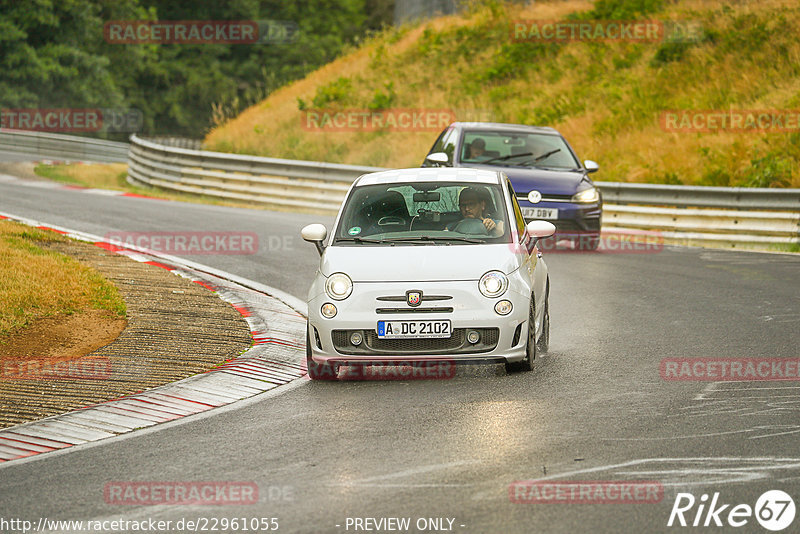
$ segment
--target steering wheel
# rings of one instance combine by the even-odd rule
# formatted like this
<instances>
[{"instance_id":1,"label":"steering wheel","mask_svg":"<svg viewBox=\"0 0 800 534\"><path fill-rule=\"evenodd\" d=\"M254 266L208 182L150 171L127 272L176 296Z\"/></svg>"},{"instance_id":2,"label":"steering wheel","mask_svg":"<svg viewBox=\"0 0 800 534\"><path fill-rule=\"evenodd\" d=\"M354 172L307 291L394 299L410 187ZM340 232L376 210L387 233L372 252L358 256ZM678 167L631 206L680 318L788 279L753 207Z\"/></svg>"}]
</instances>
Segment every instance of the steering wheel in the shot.
<instances>
[{"instance_id":1,"label":"steering wheel","mask_svg":"<svg viewBox=\"0 0 800 534\"><path fill-rule=\"evenodd\" d=\"M459 221L453 229L453 231L464 234L477 235L490 235L487 229L484 225L482 219L475 219L470 218Z\"/></svg>"}]
</instances>

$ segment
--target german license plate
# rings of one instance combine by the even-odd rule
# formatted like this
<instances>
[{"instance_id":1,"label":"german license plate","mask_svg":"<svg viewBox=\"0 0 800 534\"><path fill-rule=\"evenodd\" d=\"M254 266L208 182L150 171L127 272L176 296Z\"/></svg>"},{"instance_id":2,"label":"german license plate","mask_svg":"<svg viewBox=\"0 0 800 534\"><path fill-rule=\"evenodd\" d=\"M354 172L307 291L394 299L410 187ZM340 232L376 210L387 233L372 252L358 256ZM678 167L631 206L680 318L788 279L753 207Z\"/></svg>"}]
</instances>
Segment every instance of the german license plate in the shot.
<instances>
[{"instance_id":1,"label":"german license plate","mask_svg":"<svg viewBox=\"0 0 800 534\"><path fill-rule=\"evenodd\" d=\"M525 219L558 219L558 209L554 208L522 208L522 214Z\"/></svg>"},{"instance_id":2,"label":"german license plate","mask_svg":"<svg viewBox=\"0 0 800 534\"><path fill-rule=\"evenodd\" d=\"M451 324L450 320L423 320L419 321L378 321L377 330L378 338L382 339L419 338L447 338L451 337Z\"/></svg>"}]
</instances>

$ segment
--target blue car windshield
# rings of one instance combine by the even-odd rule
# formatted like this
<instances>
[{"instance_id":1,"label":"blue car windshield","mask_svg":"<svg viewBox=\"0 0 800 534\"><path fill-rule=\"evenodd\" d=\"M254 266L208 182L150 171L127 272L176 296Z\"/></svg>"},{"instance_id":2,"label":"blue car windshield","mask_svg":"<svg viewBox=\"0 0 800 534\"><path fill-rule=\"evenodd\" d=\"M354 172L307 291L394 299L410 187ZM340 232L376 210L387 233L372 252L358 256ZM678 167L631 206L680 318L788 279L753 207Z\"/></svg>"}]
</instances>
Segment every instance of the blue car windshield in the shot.
<instances>
[{"instance_id":1,"label":"blue car windshield","mask_svg":"<svg viewBox=\"0 0 800 534\"><path fill-rule=\"evenodd\" d=\"M477 183L473 184L441 182L431 183L414 182L405 184L391 183L356 187L347 200L335 236L334 243L363 245L368 244L436 244L445 242L454 244L503 243L512 241L502 189L497 185Z\"/></svg>"},{"instance_id":2,"label":"blue car windshield","mask_svg":"<svg viewBox=\"0 0 800 534\"><path fill-rule=\"evenodd\" d=\"M568 169L580 168L580 164L562 137L558 135L522 132L509 132L478 130L468 130L463 133L460 155L462 164L477 163L504 166L561 168Z\"/></svg>"}]
</instances>

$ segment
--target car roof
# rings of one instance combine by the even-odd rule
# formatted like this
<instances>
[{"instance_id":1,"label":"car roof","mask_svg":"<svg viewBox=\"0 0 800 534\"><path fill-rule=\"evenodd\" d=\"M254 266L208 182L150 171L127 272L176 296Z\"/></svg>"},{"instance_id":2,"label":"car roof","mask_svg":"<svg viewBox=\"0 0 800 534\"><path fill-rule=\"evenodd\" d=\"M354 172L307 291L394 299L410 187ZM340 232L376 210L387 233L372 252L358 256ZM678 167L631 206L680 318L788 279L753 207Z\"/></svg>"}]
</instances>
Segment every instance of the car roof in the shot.
<instances>
[{"instance_id":1,"label":"car roof","mask_svg":"<svg viewBox=\"0 0 800 534\"><path fill-rule=\"evenodd\" d=\"M550 127L534 126L515 124L484 122L454 122L449 127L459 127L463 129L489 131L507 131L544 134L553 135L561 135L558 131Z\"/></svg>"},{"instance_id":2,"label":"car roof","mask_svg":"<svg viewBox=\"0 0 800 534\"><path fill-rule=\"evenodd\" d=\"M465 167L431 167L429 168L413 168L382 171L366 174L359 177L354 185L359 186L394 183L421 182L462 182L496 184L501 184L501 172L485 169L476 169Z\"/></svg>"}]
</instances>

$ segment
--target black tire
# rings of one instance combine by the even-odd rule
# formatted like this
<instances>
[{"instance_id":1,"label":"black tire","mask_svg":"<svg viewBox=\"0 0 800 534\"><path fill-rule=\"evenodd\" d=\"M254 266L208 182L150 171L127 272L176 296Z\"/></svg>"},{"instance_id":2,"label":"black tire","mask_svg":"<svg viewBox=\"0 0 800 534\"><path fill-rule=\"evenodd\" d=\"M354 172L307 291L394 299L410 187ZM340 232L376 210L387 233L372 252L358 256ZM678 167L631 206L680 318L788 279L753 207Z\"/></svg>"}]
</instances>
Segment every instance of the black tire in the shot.
<instances>
[{"instance_id":1,"label":"black tire","mask_svg":"<svg viewBox=\"0 0 800 534\"><path fill-rule=\"evenodd\" d=\"M542 329L537 346L537 353L546 353L549 349L549 332L550 328L549 305L549 278L547 281L545 299L545 305L542 324Z\"/></svg>"},{"instance_id":2,"label":"black tire","mask_svg":"<svg viewBox=\"0 0 800 534\"><path fill-rule=\"evenodd\" d=\"M309 327L307 327L306 344L306 351L307 369L308 375L311 380L325 380L329 381L333 380L337 380L338 370L338 366L334 365L315 362L312 358L311 342L309 332Z\"/></svg>"},{"instance_id":3,"label":"black tire","mask_svg":"<svg viewBox=\"0 0 800 534\"><path fill-rule=\"evenodd\" d=\"M529 310L528 333L528 337L526 345L526 355L525 359L515 362L505 362L505 366L507 373L526 372L532 370L537 351L535 327L535 304L534 297L532 294Z\"/></svg>"}]
</instances>

